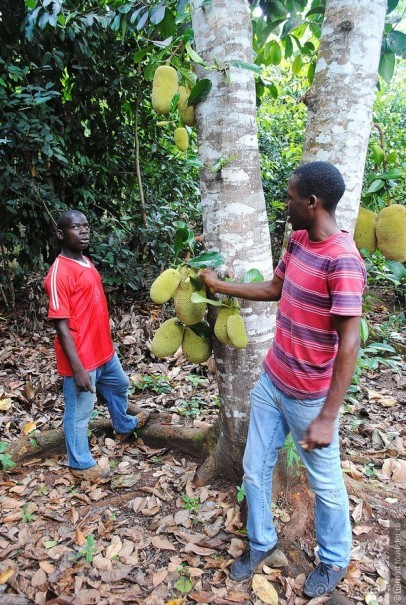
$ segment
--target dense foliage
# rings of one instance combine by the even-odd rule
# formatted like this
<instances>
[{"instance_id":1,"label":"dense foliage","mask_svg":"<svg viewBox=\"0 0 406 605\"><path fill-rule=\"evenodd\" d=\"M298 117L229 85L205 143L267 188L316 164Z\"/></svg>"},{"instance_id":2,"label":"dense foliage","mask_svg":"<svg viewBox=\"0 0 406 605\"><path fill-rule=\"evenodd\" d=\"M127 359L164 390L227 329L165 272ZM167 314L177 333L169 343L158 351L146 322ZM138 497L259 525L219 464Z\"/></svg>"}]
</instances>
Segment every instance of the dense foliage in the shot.
<instances>
[{"instance_id":1,"label":"dense foliage","mask_svg":"<svg viewBox=\"0 0 406 605\"><path fill-rule=\"evenodd\" d=\"M178 112L171 113L169 126L160 126L150 103L151 81L157 65L169 61L176 67L184 82L193 87L196 83L193 65L201 60L192 48L193 38L187 0L113 0L109 3L90 0L4 0L1 5L0 112L1 207L0 258L0 295L5 303L13 305L15 292L23 287L31 273L43 274L57 252L57 243L53 235L56 218L63 209L74 207L84 210L93 227L91 257L102 264L106 283L139 290L173 254L173 238L177 221L183 221L197 233L201 230L195 132L190 129L192 143L187 152L179 153L171 139ZM312 80L325 0L283 0L276 2L252 2L255 64L243 66L255 72L259 111L259 132L264 186L276 252L283 228L283 201L287 178L300 156L305 123L305 107L297 101ZM388 94L383 90L377 102L377 120L386 134L386 162L368 164L369 173L381 174L388 167L399 168L403 158L399 150L403 142L400 132L402 103L396 90ZM399 0L390 0L381 69L383 84L391 79L395 54L405 54L405 34L395 30L399 20L394 11ZM372 177L365 185L376 189L366 193L366 204L393 189L393 181L400 182L400 173L390 173L396 179Z\"/></svg>"}]
</instances>

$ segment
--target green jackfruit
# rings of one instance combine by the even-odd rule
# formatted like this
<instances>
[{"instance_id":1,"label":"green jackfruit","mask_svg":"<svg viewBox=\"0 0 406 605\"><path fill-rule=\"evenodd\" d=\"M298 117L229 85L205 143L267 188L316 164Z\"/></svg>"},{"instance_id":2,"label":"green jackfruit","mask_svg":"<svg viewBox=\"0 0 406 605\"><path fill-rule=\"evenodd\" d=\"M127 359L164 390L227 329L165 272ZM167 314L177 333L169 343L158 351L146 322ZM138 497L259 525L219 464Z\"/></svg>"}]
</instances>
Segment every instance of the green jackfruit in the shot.
<instances>
[{"instance_id":1,"label":"green jackfruit","mask_svg":"<svg viewBox=\"0 0 406 605\"><path fill-rule=\"evenodd\" d=\"M194 270L187 267L183 267L179 271L182 277L179 285L175 293L174 302L176 314L180 321L186 325L193 325L199 323L205 316L207 305L206 303L193 303L191 300L191 294L195 291L189 277L193 277L197 278L197 274ZM206 295L205 288L203 287L198 293L205 297Z\"/></svg>"},{"instance_id":2,"label":"green jackfruit","mask_svg":"<svg viewBox=\"0 0 406 605\"><path fill-rule=\"evenodd\" d=\"M162 304L168 301L174 294L181 280L181 274L176 270L171 268L166 270L157 277L151 286L150 293L150 297L153 302L157 304Z\"/></svg>"},{"instance_id":3,"label":"green jackfruit","mask_svg":"<svg viewBox=\"0 0 406 605\"><path fill-rule=\"evenodd\" d=\"M401 262L406 262L406 206L398 204L394 204L384 208L379 213L376 226L377 245L387 260L395 260Z\"/></svg>"},{"instance_id":4,"label":"green jackfruit","mask_svg":"<svg viewBox=\"0 0 406 605\"><path fill-rule=\"evenodd\" d=\"M360 208L354 232L354 240L358 250L364 248L370 253L376 252L377 242L375 230L378 215L376 213L364 208Z\"/></svg>"},{"instance_id":5,"label":"green jackfruit","mask_svg":"<svg viewBox=\"0 0 406 605\"><path fill-rule=\"evenodd\" d=\"M180 151L186 151L189 145L189 139L187 131L184 127L179 127L175 129L174 134L174 140L175 144Z\"/></svg>"},{"instance_id":6,"label":"green jackfruit","mask_svg":"<svg viewBox=\"0 0 406 605\"><path fill-rule=\"evenodd\" d=\"M248 343L248 339L243 318L239 313L228 316L227 323L227 334L232 344L235 348L242 349L246 348Z\"/></svg>"},{"instance_id":7,"label":"green jackfruit","mask_svg":"<svg viewBox=\"0 0 406 605\"><path fill-rule=\"evenodd\" d=\"M170 319L165 321L158 329L155 334L151 343L151 349L155 356L159 358L163 358L174 354L182 343L184 328L175 317Z\"/></svg>"},{"instance_id":8,"label":"green jackfruit","mask_svg":"<svg viewBox=\"0 0 406 605\"><path fill-rule=\"evenodd\" d=\"M178 91L178 75L176 70L172 66L164 65L158 67L155 72L153 80L152 93L152 105L155 111L160 115L169 113L171 105L172 99Z\"/></svg>"},{"instance_id":9,"label":"green jackfruit","mask_svg":"<svg viewBox=\"0 0 406 605\"><path fill-rule=\"evenodd\" d=\"M187 103L190 93L190 89L183 86L180 86L178 91L180 96L179 97L178 103L177 107L182 119L183 123L191 127L195 125L195 112L193 106L188 106Z\"/></svg>"},{"instance_id":10,"label":"green jackfruit","mask_svg":"<svg viewBox=\"0 0 406 605\"><path fill-rule=\"evenodd\" d=\"M198 364L205 362L211 356L211 342L209 338L202 337L198 335L190 328L186 328L184 334L182 344L182 350L185 357L190 362Z\"/></svg>"},{"instance_id":11,"label":"green jackfruit","mask_svg":"<svg viewBox=\"0 0 406 605\"><path fill-rule=\"evenodd\" d=\"M218 314L215 322L214 329L214 333L216 337L221 343L226 344L232 344L231 340L228 335L227 330L227 320L234 312L233 308L227 307L219 307ZM222 302L226 303L230 299L226 299Z\"/></svg>"}]
</instances>

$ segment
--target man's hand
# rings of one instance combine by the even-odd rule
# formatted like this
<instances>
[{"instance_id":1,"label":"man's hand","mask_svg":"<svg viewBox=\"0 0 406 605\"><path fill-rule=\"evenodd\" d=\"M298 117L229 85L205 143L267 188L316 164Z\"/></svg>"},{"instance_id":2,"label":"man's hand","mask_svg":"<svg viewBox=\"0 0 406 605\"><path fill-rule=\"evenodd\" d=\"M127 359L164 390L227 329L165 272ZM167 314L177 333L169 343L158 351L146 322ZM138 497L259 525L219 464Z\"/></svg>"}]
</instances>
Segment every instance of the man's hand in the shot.
<instances>
[{"instance_id":1,"label":"man's hand","mask_svg":"<svg viewBox=\"0 0 406 605\"><path fill-rule=\"evenodd\" d=\"M214 270L205 268L207 269L202 269L198 272L198 276L203 280L206 286L209 290L211 294L215 294L218 290L217 291L217 286L222 282L218 277L216 272Z\"/></svg>"},{"instance_id":2,"label":"man's hand","mask_svg":"<svg viewBox=\"0 0 406 605\"><path fill-rule=\"evenodd\" d=\"M329 446L332 441L334 432L334 420L328 419L324 419L319 416L309 425L303 438L299 443L305 451L312 451L312 450Z\"/></svg>"},{"instance_id":3,"label":"man's hand","mask_svg":"<svg viewBox=\"0 0 406 605\"><path fill-rule=\"evenodd\" d=\"M74 372L74 379L76 387L80 392L90 392L95 393L95 391L91 378L90 374L85 369L81 369Z\"/></svg>"}]
</instances>

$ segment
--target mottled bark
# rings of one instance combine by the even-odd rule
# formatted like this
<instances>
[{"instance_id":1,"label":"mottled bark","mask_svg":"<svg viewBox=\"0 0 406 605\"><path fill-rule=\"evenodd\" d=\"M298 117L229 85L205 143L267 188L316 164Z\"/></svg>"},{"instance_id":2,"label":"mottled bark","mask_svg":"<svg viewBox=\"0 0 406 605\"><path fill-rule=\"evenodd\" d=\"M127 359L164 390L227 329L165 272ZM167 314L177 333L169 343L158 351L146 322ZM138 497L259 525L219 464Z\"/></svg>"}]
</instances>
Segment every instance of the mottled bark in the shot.
<instances>
[{"instance_id":1,"label":"mottled bark","mask_svg":"<svg viewBox=\"0 0 406 605\"><path fill-rule=\"evenodd\" d=\"M346 183L346 191L337 209L337 220L342 229L353 232L358 212L368 142L372 125L372 110L376 92L376 85L385 16L387 5L386 0L357 0L328 0L323 25L314 82L304 98L308 109L308 117L302 162L319 160L331 162L342 172Z\"/></svg>"},{"instance_id":2,"label":"mottled bark","mask_svg":"<svg viewBox=\"0 0 406 605\"><path fill-rule=\"evenodd\" d=\"M196 70L199 78L209 78L212 82L212 89L207 99L197 106L196 114L199 145L199 158L203 165L200 177L204 232L207 249L220 251L225 257L225 269L235 280L241 280L248 269L257 268L268 280L272 273L271 245L261 180L256 121L255 85L253 73L246 69L230 66L230 60L253 63L251 22L247 0L213 0L210 6L203 7L201 0L195 0L191 5L196 49L208 66L219 66L213 70L198 66ZM250 341L246 350L237 350L227 346L217 345L215 349L220 397L222 404L220 414L220 435L213 458L206 467L234 479L240 475L242 454L246 438L249 409L249 393L260 372L262 363L274 335L275 309L271 303L242 302L242 310ZM213 173L212 168L220 158L224 159L225 167Z\"/></svg>"}]
</instances>

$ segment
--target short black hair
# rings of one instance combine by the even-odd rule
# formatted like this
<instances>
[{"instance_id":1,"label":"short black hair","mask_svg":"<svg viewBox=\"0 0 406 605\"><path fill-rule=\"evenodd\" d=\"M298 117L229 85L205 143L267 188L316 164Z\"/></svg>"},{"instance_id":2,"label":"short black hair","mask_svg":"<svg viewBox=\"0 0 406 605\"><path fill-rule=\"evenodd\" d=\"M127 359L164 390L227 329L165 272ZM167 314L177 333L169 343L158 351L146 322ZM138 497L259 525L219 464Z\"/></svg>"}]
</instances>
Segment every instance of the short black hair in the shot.
<instances>
[{"instance_id":1,"label":"short black hair","mask_svg":"<svg viewBox=\"0 0 406 605\"><path fill-rule=\"evenodd\" d=\"M73 218L74 217L80 215L80 216L84 216L83 212L79 210L71 209L73 210L67 210L62 213L59 217L57 221L57 229L64 231L65 228L72 222Z\"/></svg>"},{"instance_id":2,"label":"short black hair","mask_svg":"<svg viewBox=\"0 0 406 605\"><path fill-rule=\"evenodd\" d=\"M331 214L334 212L339 201L343 195L345 190L345 182L339 170L333 165L327 162L321 161L306 163L295 169L292 175L295 181L294 186L301 197L306 197L314 195L321 199L324 209Z\"/></svg>"}]
</instances>

